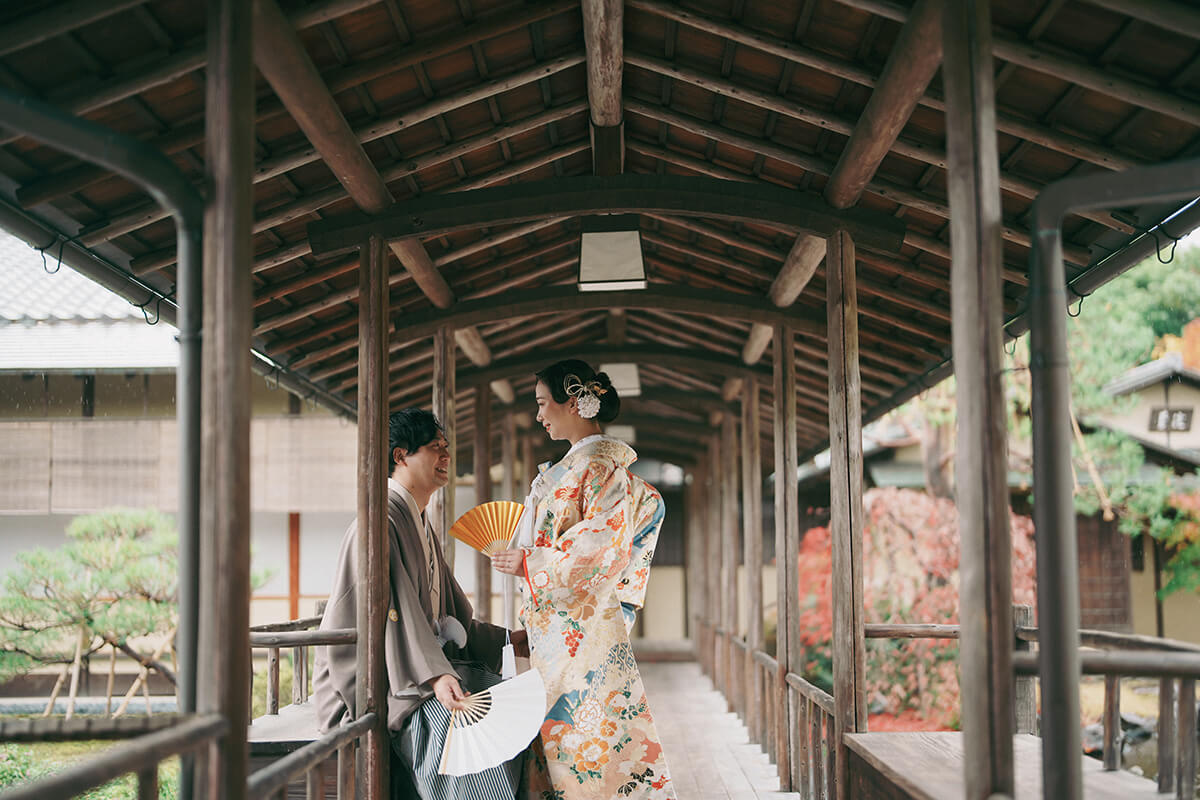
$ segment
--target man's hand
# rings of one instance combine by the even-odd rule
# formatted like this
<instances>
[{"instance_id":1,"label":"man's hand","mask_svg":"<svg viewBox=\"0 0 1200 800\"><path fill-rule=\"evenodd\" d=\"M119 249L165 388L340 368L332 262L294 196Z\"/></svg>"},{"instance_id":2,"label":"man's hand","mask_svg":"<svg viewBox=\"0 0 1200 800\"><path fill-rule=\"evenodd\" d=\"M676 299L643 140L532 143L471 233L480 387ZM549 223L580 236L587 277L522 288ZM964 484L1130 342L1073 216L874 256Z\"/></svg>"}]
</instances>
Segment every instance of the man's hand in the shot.
<instances>
[{"instance_id":1,"label":"man's hand","mask_svg":"<svg viewBox=\"0 0 1200 800\"><path fill-rule=\"evenodd\" d=\"M510 575L517 576L522 574L525 555L524 551L520 549L509 549L497 552L491 556L491 561L493 568L500 572Z\"/></svg>"},{"instance_id":2,"label":"man's hand","mask_svg":"<svg viewBox=\"0 0 1200 800\"><path fill-rule=\"evenodd\" d=\"M527 630L522 629L510 631L509 641L513 646L515 656L519 657L530 658L530 653Z\"/></svg>"},{"instance_id":3,"label":"man's hand","mask_svg":"<svg viewBox=\"0 0 1200 800\"><path fill-rule=\"evenodd\" d=\"M441 704L450 711L461 710L466 707L461 701L469 694L462 690L461 686L456 676L452 674L444 674L434 679L432 685L435 695Z\"/></svg>"}]
</instances>

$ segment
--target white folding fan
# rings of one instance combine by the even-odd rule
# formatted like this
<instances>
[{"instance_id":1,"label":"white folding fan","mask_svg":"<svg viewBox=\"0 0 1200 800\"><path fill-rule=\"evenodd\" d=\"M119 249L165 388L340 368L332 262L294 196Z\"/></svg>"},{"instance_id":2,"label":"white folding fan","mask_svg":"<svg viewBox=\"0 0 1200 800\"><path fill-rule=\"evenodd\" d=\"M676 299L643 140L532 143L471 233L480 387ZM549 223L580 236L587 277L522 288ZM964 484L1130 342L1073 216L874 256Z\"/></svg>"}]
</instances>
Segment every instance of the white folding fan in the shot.
<instances>
[{"instance_id":1,"label":"white folding fan","mask_svg":"<svg viewBox=\"0 0 1200 800\"><path fill-rule=\"evenodd\" d=\"M537 670L532 668L517 676L471 695L463 700L466 710L453 710L438 773L459 776L477 772L504 763L520 753L538 733L546 714L546 699L544 683Z\"/></svg>"}]
</instances>

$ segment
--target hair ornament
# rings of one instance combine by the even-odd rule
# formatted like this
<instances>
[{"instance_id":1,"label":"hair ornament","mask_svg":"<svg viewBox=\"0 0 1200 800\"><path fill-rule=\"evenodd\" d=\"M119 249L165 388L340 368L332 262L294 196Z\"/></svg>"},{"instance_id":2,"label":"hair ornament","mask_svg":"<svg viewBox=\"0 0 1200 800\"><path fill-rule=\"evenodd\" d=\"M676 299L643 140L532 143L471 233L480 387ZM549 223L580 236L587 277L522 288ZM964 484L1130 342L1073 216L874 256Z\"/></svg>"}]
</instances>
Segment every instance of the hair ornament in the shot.
<instances>
[{"instance_id":1,"label":"hair ornament","mask_svg":"<svg viewBox=\"0 0 1200 800\"><path fill-rule=\"evenodd\" d=\"M564 390L568 396L576 398L576 409L580 417L584 419L594 419L599 412L601 406L600 395L607 393L607 389L601 385L599 381L594 379L585 383L574 374L567 374L564 378Z\"/></svg>"}]
</instances>

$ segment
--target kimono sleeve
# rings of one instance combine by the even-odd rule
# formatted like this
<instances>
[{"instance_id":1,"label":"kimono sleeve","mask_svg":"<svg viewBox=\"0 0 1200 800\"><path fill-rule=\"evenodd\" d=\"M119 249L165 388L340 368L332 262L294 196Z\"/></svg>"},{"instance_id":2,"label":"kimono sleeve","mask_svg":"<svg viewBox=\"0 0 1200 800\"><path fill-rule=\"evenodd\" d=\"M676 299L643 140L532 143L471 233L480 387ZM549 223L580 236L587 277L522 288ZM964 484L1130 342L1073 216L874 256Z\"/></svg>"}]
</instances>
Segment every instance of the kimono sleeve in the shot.
<instances>
[{"instance_id":1,"label":"kimono sleeve","mask_svg":"<svg viewBox=\"0 0 1200 800\"><path fill-rule=\"evenodd\" d=\"M546 603L577 602L582 598L612 592L631 558L632 532L629 516L630 476L626 469L604 459L595 459L588 464L581 481L581 519L564 531L559 532L552 547L526 548L525 573L534 602L539 605Z\"/></svg>"}]
</instances>

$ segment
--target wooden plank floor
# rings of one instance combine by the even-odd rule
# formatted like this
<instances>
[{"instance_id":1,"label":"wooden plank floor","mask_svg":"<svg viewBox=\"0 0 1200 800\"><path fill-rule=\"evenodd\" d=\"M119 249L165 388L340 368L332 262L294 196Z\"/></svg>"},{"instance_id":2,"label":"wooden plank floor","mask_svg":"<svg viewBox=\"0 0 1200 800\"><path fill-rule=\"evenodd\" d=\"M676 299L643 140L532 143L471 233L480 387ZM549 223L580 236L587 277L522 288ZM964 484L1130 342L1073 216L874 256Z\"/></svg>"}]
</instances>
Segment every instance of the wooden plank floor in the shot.
<instances>
[{"instance_id":1,"label":"wooden plank floor","mask_svg":"<svg viewBox=\"0 0 1200 800\"><path fill-rule=\"evenodd\" d=\"M758 745L749 743L747 731L736 715L728 711L725 699L718 693L696 663L643 663L639 664L651 710L665 751L668 767L680 800L751 800L756 797L777 800L798 800L799 794L780 792L776 770Z\"/></svg>"},{"instance_id":2,"label":"wooden plank floor","mask_svg":"<svg viewBox=\"0 0 1200 800\"><path fill-rule=\"evenodd\" d=\"M962 734L958 732L931 732L927 733L881 733L851 734L847 736L848 746L894 785L904 788L912 797L924 800L955 800L964 796ZM1155 782L1124 771L1104 772L1099 761L1081 755L1085 796L1091 800L1154 800L1175 796L1157 794ZM1035 737L1021 734L1014 737L1016 800L1036 800L1041 797L1041 741Z\"/></svg>"}]
</instances>

